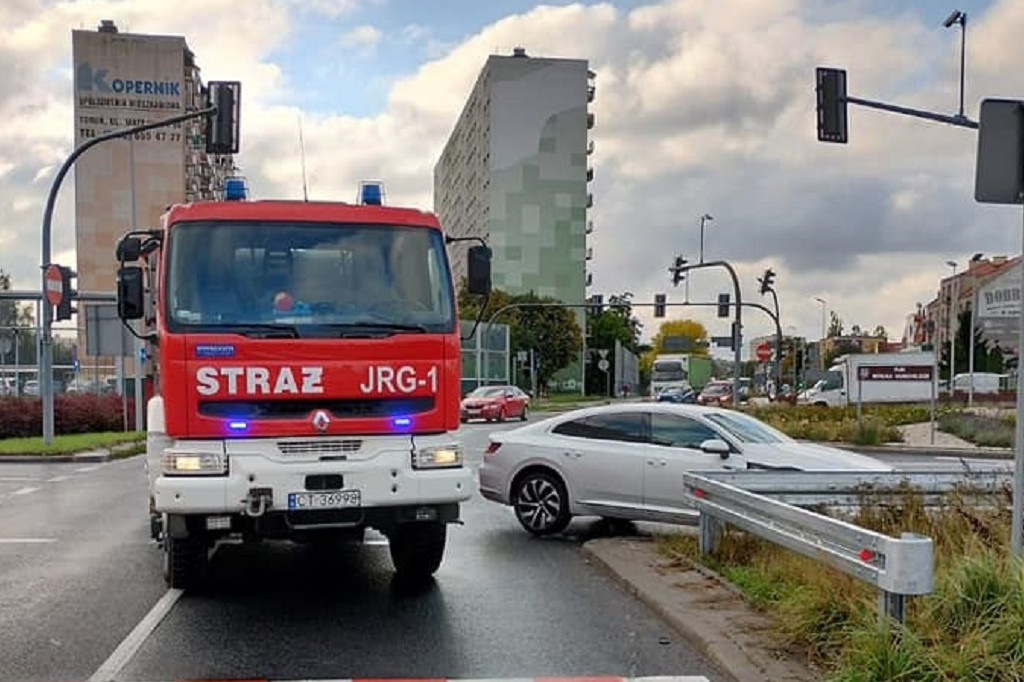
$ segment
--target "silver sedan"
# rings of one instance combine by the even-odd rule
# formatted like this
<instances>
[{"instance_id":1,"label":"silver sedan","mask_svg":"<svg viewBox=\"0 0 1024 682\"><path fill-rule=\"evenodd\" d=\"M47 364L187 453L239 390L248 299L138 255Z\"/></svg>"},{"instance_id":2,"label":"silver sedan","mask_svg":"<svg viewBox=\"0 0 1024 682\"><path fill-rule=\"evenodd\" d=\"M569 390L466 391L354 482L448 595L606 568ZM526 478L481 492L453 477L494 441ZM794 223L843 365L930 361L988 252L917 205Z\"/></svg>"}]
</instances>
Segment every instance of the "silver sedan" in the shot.
<instances>
[{"instance_id":1,"label":"silver sedan","mask_svg":"<svg viewBox=\"0 0 1024 682\"><path fill-rule=\"evenodd\" d=\"M832 447L798 441L741 412L718 408L668 403L632 403L579 409L514 430L492 433L480 470L480 491L485 498L512 507L521 525L536 536L562 532L573 516L594 515L611 518L682 523L693 521L694 511L683 498L682 473L690 471L761 469L821 471L892 471L891 466L879 460Z\"/></svg>"}]
</instances>

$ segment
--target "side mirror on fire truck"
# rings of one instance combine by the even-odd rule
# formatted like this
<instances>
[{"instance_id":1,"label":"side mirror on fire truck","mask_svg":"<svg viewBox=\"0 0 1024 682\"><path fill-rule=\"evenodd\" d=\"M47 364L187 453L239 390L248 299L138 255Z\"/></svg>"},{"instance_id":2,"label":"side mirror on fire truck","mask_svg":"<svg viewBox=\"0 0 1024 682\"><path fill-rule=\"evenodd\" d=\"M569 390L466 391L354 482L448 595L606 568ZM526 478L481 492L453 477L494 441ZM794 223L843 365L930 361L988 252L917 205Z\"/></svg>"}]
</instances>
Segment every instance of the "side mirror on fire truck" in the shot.
<instances>
[{"instance_id":1,"label":"side mirror on fire truck","mask_svg":"<svg viewBox=\"0 0 1024 682\"><path fill-rule=\"evenodd\" d=\"M117 275L117 307L119 317L124 320L136 320L144 317L144 296L143 269L137 265L119 268Z\"/></svg>"},{"instance_id":2,"label":"side mirror on fire truck","mask_svg":"<svg viewBox=\"0 0 1024 682\"><path fill-rule=\"evenodd\" d=\"M473 246L468 249L467 262L468 273L467 280L467 287L470 294L481 295L488 295L491 290L491 250L485 246Z\"/></svg>"},{"instance_id":3,"label":"side mirror on fire truck","mask_svg":"<svg viewBox=\"0 0 1024 682\"><path fill-rule=\"evenodd\" d=\"M141 240L137 237L124 237L118 243L116 250L116 257L119 262L134 262L141 256Z\"/></svg>"}]
</instances>

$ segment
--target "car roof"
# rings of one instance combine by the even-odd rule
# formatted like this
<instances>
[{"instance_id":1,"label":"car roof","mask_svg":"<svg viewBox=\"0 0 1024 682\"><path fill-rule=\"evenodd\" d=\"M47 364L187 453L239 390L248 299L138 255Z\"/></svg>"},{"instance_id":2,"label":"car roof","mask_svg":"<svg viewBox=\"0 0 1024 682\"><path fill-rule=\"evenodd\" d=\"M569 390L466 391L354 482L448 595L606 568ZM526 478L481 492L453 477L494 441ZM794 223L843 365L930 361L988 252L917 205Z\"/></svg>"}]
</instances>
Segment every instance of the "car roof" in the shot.
<instances>
[{"instance_id":1,"label":"car roof","mask_svg":"<svg viewBox=\"0 0 1024 682\"><path fill-rule=\"evenodd\" d=\"M539 429L547 429L564 422L589 416L613 413L651 412L675 414L694 417L705 416L712 414L729 413L728 409L708 406L650 401L646 402L614 403L597 406L585 407L564 412L539 422L515 430L532 430L535 425Z\"/></svg>"}]
</instances>

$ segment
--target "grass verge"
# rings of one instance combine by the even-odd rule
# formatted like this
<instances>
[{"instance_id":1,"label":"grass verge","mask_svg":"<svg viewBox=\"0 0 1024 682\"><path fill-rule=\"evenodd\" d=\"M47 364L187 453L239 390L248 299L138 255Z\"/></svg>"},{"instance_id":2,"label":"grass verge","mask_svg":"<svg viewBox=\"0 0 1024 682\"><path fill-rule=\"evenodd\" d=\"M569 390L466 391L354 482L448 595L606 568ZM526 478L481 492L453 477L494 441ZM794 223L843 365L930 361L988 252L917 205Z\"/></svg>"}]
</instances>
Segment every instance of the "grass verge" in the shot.
<instances>
[{"instance_id":1,"label":"grass verge","mask_svg":"<svg viewBox=\"0 0 1024 682\"><path fill-rule=\"evenodd\" d=\"M751 415L768 423L793 438L829 442L845 442L863 445L877 445L889 442L900 442L902 438L898 425L930 421L930 411L928 407L912 405L880 405L862 406L862 419L858 423L856 407L830 408L814 406L786 406L755 407L746 409Z\"/></svg>"},{"instance_id":2,"label":"grass verge","mask_svg":"<svg viewBox=\"0 0 1024 682\"><path fill-rule=\"evenodd\" d=\"M1002 416L989 416L958 412L943 414L938 421L939 430L949 433L980 446L1012 448L1014 444L1015 419L1013 414Z\"/></svg>"},{"instance_id":3,"label":"grass verge","mask_svg":"<svg viewBox=\"0 0 1024 682\"><path fill-rule=\"evenodd\" d=\"M0 455L62 455L102 448L109 448L124 444L125 448L119 448L111 453L117 457L125 457L145 451L145 432L103 432L95 433L60 435L54 436L54 442L48 446L44 445L42 437L0 439ZM134 447L126 447L134 443Z\"/></svg>"},{"instance_id":4,"label":"grass verge","mask_svg":"<svg viewBox=\"0 0 1024 682\"><path fill-rule=\"evenodd\" d=\"M670 556L705 564L742 589L751 604L770 615L776 624L773 633L788 650L801 652L827 672L825 680L844 682L990 680L994 682L1024 680L1024 565L1011 557L1005 542L1010 532L1007 491L982 499L953 494L940 509L925 509L914 495L886 495L868 499L851 521L897 538L901 532L918 532L934 539L935 589L932 594L909 599L904 626L880 627L874 588L819 563L736 530L727 530L716 557L700 557L694 536L660 537L659 550Z\"/></svg>"}]
</instances>

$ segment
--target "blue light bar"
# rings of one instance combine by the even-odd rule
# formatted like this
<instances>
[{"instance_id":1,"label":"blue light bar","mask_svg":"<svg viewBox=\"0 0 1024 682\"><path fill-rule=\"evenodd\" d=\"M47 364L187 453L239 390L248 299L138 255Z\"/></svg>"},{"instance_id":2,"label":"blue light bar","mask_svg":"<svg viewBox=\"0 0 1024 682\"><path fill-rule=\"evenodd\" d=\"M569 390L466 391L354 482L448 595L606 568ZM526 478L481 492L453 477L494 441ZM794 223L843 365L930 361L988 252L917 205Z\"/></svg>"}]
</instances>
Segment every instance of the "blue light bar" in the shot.
<instances>
[{"instance_id":1,"label":"blue light bar","mask_svg":"<svg viewBox=\"0 0 1024 682\"><path fill-rule=\"evenodd\" d=\"M399 427L403 427L410 426L412 422L411 418L405 417L398 417L393 420L393 425Z\"/></svg>"},{"instance_id":2,"label":"blue light bar","mask_svg":"<svg viewBox=\"0 0 1024 682\"><path fill-rule=\"evenodd\" d=\"M247 199L247 189L245 183L245 179L240 177L225 178L224 185L224 199L227 201L238 201Z\"/></svg>"},{"instance_id":3,"label":"blue light bar","mask_svg":"<svg viewBox=\"0 0 1024 682\"><path fill-rule=\"evenodd\" d=\"M237 431L242 431L247 430L248 426L248 422L244 421L231 421L228 425L230 430Z\"/></svg>"},{"instance_id":4,"label":"blue light bar","mask_svg":"<svg viewBox=\"0 0 1024 682\"><path fill-rule=\"evenodd\" d=\"M383 201L383 187L382 183L376 182L367 182L365 181L360 184L360 196L359 203L366 205L382 205Z\"/></svg>"}]
</instances>

